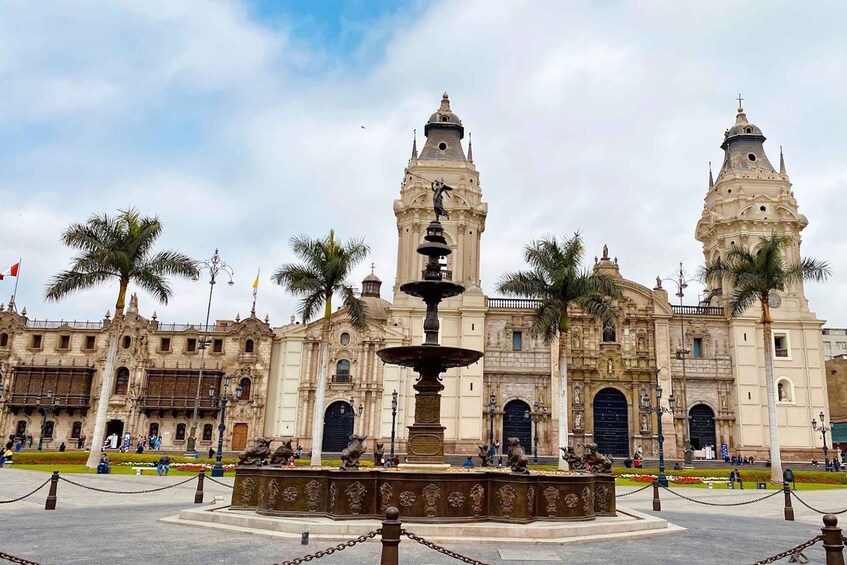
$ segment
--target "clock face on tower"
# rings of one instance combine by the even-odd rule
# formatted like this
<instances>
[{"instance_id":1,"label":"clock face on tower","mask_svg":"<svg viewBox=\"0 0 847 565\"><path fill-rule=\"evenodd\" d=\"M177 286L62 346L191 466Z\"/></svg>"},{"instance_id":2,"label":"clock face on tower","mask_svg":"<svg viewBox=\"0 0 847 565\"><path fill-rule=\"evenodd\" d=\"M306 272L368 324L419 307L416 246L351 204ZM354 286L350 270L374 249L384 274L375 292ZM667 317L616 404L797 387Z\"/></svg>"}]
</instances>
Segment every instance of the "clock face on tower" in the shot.
<instances>
[{"instance_id":1,"label":"clock face on tower","mask_svg":"<svg viewBox=\"0 0 847 565\"><path fill-rule=\"evenodd\" d=\"M768 298L768 303L771 308L778 308L781 304L782 301L780 296L773 291Z\"/></svg>"}]
</instances>

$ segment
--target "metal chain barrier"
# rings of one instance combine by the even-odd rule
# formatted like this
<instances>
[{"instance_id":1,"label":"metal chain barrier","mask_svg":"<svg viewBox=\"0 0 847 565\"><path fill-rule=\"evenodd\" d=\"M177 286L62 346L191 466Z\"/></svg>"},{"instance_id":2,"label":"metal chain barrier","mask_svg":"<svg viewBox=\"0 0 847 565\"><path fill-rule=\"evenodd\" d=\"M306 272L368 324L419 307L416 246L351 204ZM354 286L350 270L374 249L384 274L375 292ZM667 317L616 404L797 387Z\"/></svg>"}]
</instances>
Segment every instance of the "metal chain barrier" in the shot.
<instances>
[{"instance_id":1,"label":"metal chain barrier","mask_svg":"<svg viewBox=\"0 0 847 565\"><path fill-rule=\"evenodd\" d=\"M40 565L39 563L22 558L7 554L3 552L0 552L0 560L3 560L23 565Z\"/></svg>"},{"instance_id":2,"label":"metal chain barrier","mask_svg":"<svg viewBox=\"0 0 847 565\"><path fill-rule=\"evenodd\" d=\"M635 494L644 490L652 487L652 483L650 483L643 487L631 492L620 494L615 494L616 498L624 497L630 495Z\"/></svg>"},{"instance_id":3,"label":"metal chain barrier","mask_svg":"<svg viewBox=\"0 0 847 565\"><path fill-rule=\"evenodd\" d=\"M745 501L729 503L724 503L710 502L694 499L676 492L667 487L659 485L662 489L688 501L703 505L719 507L733 507L756 503L773 497L783 493L782 489L776 490L770 494L756 499Z\"/></svg>"},{"instance_id":4,"label":"metal chain barrier","mask_svg":"<svg viewBox=\"0 0 847 565\"><path fill-rule=\"evenodd\" d=\"M418 543L454 559L474 565L487 565L486 563L467 557L440 546L428 541L421 537L402 528L401 534Z\"/></svg>"},{"instance_id":5,"label":"metal chain barrier","mask_svg":"<svg viewBox=\"0 0 847 565\"><path fill-rule=\"evenodd\" d=\"M817 513L822 514L830 514L837 515L844 514L847 510L847 509L842 510L837 512L827 512L819 510L811 506L804 501L793 491L790 493L803 505L809 509Z\"/></svg>"},{"instance_id":6,"label":"metal chain barrier","mask_svg":"<svg viewBox=\"0 0 847 565\"><path fill-rule=\"evenodd\" d=\"M31 496L40 490L49 483L51 479L49 477L47 480L35 489L27 494L20 497L8 500L0 500L0 504L7 504L16 502L22 500Z\"/></svg>"},{"instance_id":7,"label":"metal chain barrier","mask_svg":"<svg viewBox=\"0 0 847 565\"><path fill-rule=\"evenodd\" d=\"M209 476L205 476L205 480L213 482L220 485L228 488L233 489L234 487L233 485L229 485L220 481L216 480Z\"/></svg>"},{"instance_id":8,"label":"metal chain barrier","mask_svg":"<svg viewBox=\"0 0 847 565\"><path fill-rule=\"evenodd\" d=\"M791 549L790 549L771 557L754 563L753 565L765 565L771 563L793 556L814 545L823 539L823 535L819 535Z\"/></svg>"},{"instance_id":9,"label":"metal chain barrier","mask_svg":"<svg viewBox=\"0 0 847 565\"><path fill-rule=\"evenodd\" d=\"M98 492L112 494L145 494L164 490L180 486L197 479L196 475L181 482L157 488L134 491L120 491L95 487L81 484L61 476L58 479L78 487Z\"/></svg>"},{"instance_id":10,"label":"metal chain barrier","mask_svg":"<svg viewBox=\"0 0 847 565\"><path fill-rule=\"evenodd\" d=\"M365 534L321 551L298 558L280 562L273 565L296 565L324 557L366 541L382 533L382 529L380 528Z\"/></svg>"}]
</instances>

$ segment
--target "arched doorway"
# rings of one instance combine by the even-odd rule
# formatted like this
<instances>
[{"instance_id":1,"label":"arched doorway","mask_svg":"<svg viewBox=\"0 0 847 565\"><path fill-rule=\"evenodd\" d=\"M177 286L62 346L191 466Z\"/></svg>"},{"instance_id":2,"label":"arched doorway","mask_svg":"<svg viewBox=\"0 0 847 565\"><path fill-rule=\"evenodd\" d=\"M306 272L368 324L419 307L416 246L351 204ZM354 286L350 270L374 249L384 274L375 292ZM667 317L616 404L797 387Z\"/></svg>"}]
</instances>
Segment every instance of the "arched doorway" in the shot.
<instances>
[{"instance_id":1,"label":"arched doorway","mask_svg":"<svg viewBox=\"0 0 847 565\"><path fill-rule=\"evenodd\" d=\"M714 416L714 412L709 406L702 404L697 404L690 409L689 414L689 428L690 440L692 448L696 450L703 449L707 446L716 446L716 434Z\"/></svg>"},{"instance_id":2,"label":"arched doorway","mask_svg":"<svg viewBox=\"0 0 847 565\"><path fill-rule=\"evenodd\" d=\"M354 424L354 415L352 406L348 402L342 401L336 401L329 405L325 413L323 435L322 450L325 452L339 452L348 446L350 436L353 432Z\"/></svg>"},{"instance_id":3,"label":"arched doorway","mask_svg":"<svg viewBox=\"0 0 847 565\"><path fill-rule=\"evenodd\" d=\"M597 444L600 453L617 457L627 457L629 453L629 422L627 401L623 393L613 388L604 388L595 395L593 405L594 440Z\"/></svg>"},{"instance_id":4,"label":"arched doorway","mask_svg":"<svg viewBox=\"0 0 847 565\"><path fill-rule=\"evenodd\" d=\"M107 448L118 449L122 444L123 437L124 423L122 420L113 419L108 421L106 427L105 438L104 440Z\"/></svg>"},{"instance_id":5,"label":"arched doorway","mask_svg":"<svg viewBox=\"0 0 847 565\"><path fill-rule=\"evenodd\" d=\"M532 453L533 447L531 441L531 422L530 418L525 418L526 414L530 411L530 407L526 402L519 400L513 400L505 404L503 418L503 431L501 439L501 452L506 453L508 449L508 438L517 437L520 441L520 443L526 453Z\"/></svg>"}]
</instances>

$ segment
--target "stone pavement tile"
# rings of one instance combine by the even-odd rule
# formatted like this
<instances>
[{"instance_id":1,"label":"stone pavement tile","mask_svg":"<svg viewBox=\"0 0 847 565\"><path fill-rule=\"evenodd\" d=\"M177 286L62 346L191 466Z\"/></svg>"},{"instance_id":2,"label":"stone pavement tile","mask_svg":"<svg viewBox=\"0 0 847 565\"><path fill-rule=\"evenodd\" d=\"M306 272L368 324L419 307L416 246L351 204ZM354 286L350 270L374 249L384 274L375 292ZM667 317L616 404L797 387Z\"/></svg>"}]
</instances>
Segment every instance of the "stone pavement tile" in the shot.
<instances>
[{"instance_id":1,"label":"stone pavement tile","mask_svg":"<svg viewBox=\"0 0 847 565\"><path fill-rule=\"evenodd\" d=\"M505 561L530 562L562 562L562 559L557 555L555 551L549 550L519 549L498 549L500 560Z\"/></svg>"}]
</instances>

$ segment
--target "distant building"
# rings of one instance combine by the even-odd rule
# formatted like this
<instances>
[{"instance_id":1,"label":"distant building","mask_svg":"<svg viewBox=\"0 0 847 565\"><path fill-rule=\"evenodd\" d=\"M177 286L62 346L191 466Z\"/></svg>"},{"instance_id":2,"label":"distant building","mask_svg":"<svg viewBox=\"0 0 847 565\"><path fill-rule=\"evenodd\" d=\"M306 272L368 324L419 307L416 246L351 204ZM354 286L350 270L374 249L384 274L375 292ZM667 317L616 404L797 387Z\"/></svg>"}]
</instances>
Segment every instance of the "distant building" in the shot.
<instances>
[{"instance_id":1,"label":"distant building","mask_svg":"<svg viewBox=\"0 0 847 565\"><path fill-rule=\"evenodd\" d=\"M822 328L824 353L824 357L827 361L837 356L843 355L847 355L847 329L839 328Z\"/></svg>"}]
</instances>

